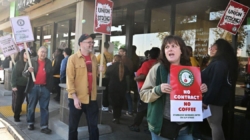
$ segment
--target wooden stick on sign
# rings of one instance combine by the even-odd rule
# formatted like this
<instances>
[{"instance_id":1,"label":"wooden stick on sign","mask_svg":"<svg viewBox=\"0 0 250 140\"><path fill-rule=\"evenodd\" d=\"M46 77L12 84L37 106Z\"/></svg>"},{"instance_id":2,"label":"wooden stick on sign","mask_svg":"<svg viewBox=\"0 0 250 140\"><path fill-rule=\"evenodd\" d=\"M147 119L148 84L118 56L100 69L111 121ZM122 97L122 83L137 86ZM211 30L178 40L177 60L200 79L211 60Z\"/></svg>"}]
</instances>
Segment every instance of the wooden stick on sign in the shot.
<instances>
[{"instance_id":1,"label":"wooden stick on sign","mask_svg":"<svg viewBox=\"0 0 250 140\"><path fill-rule=\"evenodd\" d=\"M226 39L227 31L225 29L222 37L224 39Z\"/></svg>"},{"instance_id":2,"label":"wooden stick on sign","mask_svg":"<svg viewBox=\"0 0 250 140\"><path fill-rule=\"evenodd\" d=\"M14 59L14 55L9 56L11 57L11 60L14 65L16 64Z\"/></svg>"},{"instance_id":3,"label":"wooden stick on sign","mask_svg":"<svg viewBox=\"0 0 250 140\"><path fill-rule=\"evenodd\" d=\"M26 54L28 58L29 67L33 67L32 66L29 53L28 50L26 42L24 42L24 46L25 48ZM32 78L34 83L36 81L35 77L34 72L31 72Z\"/></svg>"}]
</instances>

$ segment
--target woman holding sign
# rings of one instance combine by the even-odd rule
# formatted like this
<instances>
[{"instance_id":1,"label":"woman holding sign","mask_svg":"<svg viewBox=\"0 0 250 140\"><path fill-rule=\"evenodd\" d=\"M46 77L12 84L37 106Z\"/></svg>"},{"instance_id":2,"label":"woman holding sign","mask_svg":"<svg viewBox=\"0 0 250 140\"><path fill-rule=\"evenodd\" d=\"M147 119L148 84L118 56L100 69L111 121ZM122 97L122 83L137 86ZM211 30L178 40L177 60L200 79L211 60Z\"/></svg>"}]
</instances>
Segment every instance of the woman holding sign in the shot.
<instances>
[{"instance_id":1,"label":"woman holding sign","mask_svg":"<svg viewBox=\"0 0 250 140\"><path fill-rule=\"evenodd\" d=\"M164 38L161 48L160 63L158 63L151 68L141 89L140 94L141 100L148 104L148 108L147 119L152 138L152 140L166 140L170 139L185 140L193 140L192 134L189 131L188 123L182 122L170 122L170 93L172 89L170 82L170 65L178 65L191 66L191 65L188 53L188 49L185 44L183 40L179 37L175 36L168 36ZM207 91L207 87L204 83L200 87L200 89L203 93Z\"/></svg>"},{"instance_id":2,"label":"woman holding sign","mask_svg":"<svg viewBox=\"0 0 250 140\"><path fill-rule=\"evenodd\" d=\"M237 61L236 55L230 43L223 39L219 39L215 41L215 42L210 48L210 54L211 60L207 68L202 71L202 81L206 83L209 88L207 92L204 94L203 99L203 104L208 105L209 105L211 112L212 116L208 117L207 119L209 124L212 131L212 139L215 140L225 140L224 135L221 124L222 122L223 110L223 106L224 106L229 102L230 98L233 94L232 93L234 84L236 83L237 77L238 62Z\"/></svg>"},{"instance_id":3,"label":"woman holding sign","mask_svg":"<svg viewBox=\"0 0 250 140\"><path fill-rule=\"evenodd\" d=\"M13 69L12 74L11 84L12 86L12 109L14 113L14 121L16 122L20 122L20 116L23 100L24 102L25 96L26 98L27 104L28 102L27 95L28 94L24 93L26 86L27 82L27 78L22 76L22 73L27 60L27 56L25 52L25 50L22 50L19 55L19 59L16 63Z\"/></svg>"}]
</instances>

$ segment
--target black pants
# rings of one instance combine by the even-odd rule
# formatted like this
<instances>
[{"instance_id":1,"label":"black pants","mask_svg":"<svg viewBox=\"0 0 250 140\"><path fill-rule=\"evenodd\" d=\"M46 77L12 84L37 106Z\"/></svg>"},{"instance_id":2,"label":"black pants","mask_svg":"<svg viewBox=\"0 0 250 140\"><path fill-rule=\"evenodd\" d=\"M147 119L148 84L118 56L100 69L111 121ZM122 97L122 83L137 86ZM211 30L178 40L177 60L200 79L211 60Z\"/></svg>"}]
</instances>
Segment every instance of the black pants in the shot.
<instances>
[{"instance_id":1,"label":"black pants","mask_svg":"<svg viewBox=\"0 0 250 140\"><path fill-rule=\"evenodd\" d=\"M103 96L102 103L103 107L109 107L109 97L108 86L109 82L107 78L102 78L102 86L106 87L106 88L103 92Z\"/></svg>"},{"instance_id":2,"label":"black pants","mask_svg":"<svg viewBox=\"0 0 250 140\"><path fill-rule=\"evenodd\" d=\"M54 80L54 87L56 95L55 99L56 97L56 99L60 100L60 91L61 89L59 85L60 83L60 78L53 77L55 78L53 78Z\"/></svg>"},{"instance_id":3,"label":"black pants","mask_svg":"<svg viewBox=\"0 0 250 140\"><path fill-rule=\"evenodd\" d=\"M121 117L121 113L123 105L123 103L125 99L125 91L124 93L120 92L110 92L111 103L113 110L113 118L117 118L117 119Z\"/></svg>"},{"instance_id":4,"label":"black pants","mask_svg":"<svg viewBox=\"0 0 250 140\"><path fill-rule=\"evenodd\" d=\"M140 124L141 124L144 117L145 116L147 115L147 109L139 112L138 111L135 117L133 125L140 126Z\"/></svg>"},{"instance_id":5,"label":"black pants","mask_svg":"<svg viewBox=\"0 0 250 140\"><path fill-rule=\"evenodd\" d=\"M12 95L12 109L14 114L14 118L18 119L20 118L21 108L22 110L22 105L24 101L24 100L26 96L27 107L28 105L28 98L26 93L24 93L26 86L17 86L17 90L15 93L13 90Z\"/></svg>"},{"instance_id":6,"label":"black pants","mask_svg":"<svg viewBox=\"0 0 250 140\"><path fill-rule=\"evenodd\" d=\"M89 140L99 140L99 130L97 126L98 122L98 106L97 101L90 101L89 104L81 104L81 109L76 109L74 105L74 101L73 99L69 99L69 125L68 140L77 140L78 138L78 130L77 132L79 122L81 117L82 113L85 113L86 118L88 127L89 136Z\"/></svg>"}]
</instances>

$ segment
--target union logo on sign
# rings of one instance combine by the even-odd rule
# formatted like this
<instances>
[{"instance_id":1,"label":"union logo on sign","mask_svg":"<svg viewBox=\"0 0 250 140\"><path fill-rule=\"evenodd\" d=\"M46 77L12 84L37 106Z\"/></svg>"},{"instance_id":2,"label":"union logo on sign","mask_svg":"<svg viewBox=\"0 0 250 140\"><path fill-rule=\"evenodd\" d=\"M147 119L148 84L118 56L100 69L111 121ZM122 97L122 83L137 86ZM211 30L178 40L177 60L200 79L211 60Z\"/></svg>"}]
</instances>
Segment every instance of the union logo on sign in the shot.
<instances>
[{"instance_id":1,"label":"union logo on sign","mask_svg":"<svg viewBox=\"0 0 250 140\"><path fill-rule=\"evenodd\" d=\"M189 70L188 69L184 69L180 71L178 76L179 78L179 80L181 84L182 85L187 87L192 85L194 81L194 77L193 73Z\"/></svg>"},{"instance_id":2,"label":"union logo on sign","mask_svg":"<svg viewBox=\"0 0 250 140\"><path fill-rule=\"evenodd\" d=\"M17 23L19 26L23 26L25 23L26 22L22 19L18 19L17 22Z\"/></svg>"}]
</instances>

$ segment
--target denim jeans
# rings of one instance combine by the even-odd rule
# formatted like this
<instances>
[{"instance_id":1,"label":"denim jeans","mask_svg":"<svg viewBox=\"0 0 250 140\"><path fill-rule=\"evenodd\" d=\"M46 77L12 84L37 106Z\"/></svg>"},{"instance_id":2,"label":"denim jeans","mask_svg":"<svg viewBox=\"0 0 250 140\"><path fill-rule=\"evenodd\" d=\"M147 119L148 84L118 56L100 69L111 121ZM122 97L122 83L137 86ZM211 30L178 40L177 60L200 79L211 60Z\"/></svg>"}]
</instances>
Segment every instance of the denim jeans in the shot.
<instances>
[{"instance_id":1,"label":"denim jeans","mask_svg":"<svg viewBox=\"0 0 250 140\"><path fill-rule=\"evenodd\" d=\"M126 93L126 98L128 106L128 112L132 112L133 110L133 104L131 95L130 91Z\"/></svg>"},{"instance_id":2,"label":"denim jeans","mask_svg":"<svg viewBox=\"0 0 250 140\"><path fill-rule=\"evenodd\" d=\"M99 130L97 126L98 120L98 113L99 109L98 108L97 101L90 101L89 104L81 104L81 108L80 110L75 108L73 99L69 99L69 129L68 140L77 140L78 138L78 132L77 130L80 119L83 112L85 113L88 126L89 136L89 140L99 140Z\"/></svg>"},{"instance_id":3,"label":"denim jeans","mask_svg":"<svg viewBox=\"0 0 250 140\"><path fill-rule=\"evenodd\" d=\"M50 98L50 93L48 89L44 86L34 85L34 87L33 87L28 95L28 100L29 102L28 107L27 120L28 124L34 124L35 120L35 110L38 100L39 102L41 114L41 118L40 125L41 129L46 128L48 127L48 123L49 113L48 109Z\"/></svg>"},{"instance_id":4,"label":"denim jeans","mask_svg":"<svg viewBox=\"0 0 250 140\"><path fill-rule=\"evenodd\" d=\"M178 136L176 140L193 140L193 137L191 133L189 133L189 128L187 127L184 129L179 131L179 132ZM152 140L169 140L171 139L164 138L155 134L155 133L150 131L151 133Z\"/></svg>"}]
</instances>

